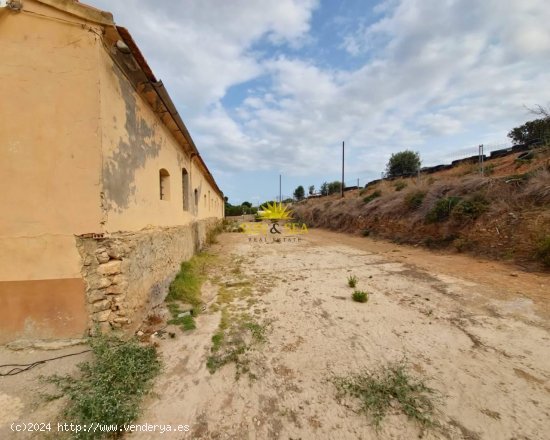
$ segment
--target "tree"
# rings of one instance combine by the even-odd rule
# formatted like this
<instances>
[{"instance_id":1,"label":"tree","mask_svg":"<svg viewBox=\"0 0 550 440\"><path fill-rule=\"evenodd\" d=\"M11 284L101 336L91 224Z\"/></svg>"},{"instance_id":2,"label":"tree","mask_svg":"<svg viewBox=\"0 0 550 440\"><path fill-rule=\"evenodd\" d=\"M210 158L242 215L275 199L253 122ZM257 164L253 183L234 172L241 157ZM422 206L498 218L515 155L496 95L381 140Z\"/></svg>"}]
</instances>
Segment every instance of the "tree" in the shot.
<instances>
[{"instance_id":1,"label":"tree","mask_svg":"<svg viewBox=\"0 0 550 440\"><path fill-rule=\"evenodd\" d=\"M328 184L328 192L329 196L331 194L340 193L341 191L341 182L339 181L333 181Z\"/></svg>"},{"instance_id":2,"label":"tree","mask_svg":"<svg viewBox=\"0 0 550 440\"><path fill-rule=\"evenodd\" d=\"M301 185L295 189L295 190L293 194L294 198L299 201L304 199L305 193L304 187Z\"/></svg>"},{"instance_id":3,"label":"tree","mask_svg":"<svg viewBox=\"0 0 550 440\"><path fill-rule=\"evenodd\" d=\"M508 137L511 138L514 144L519 144L526 143L530 141L534 141L550 135L550 116L547 116L540 119L529 121L518 127L513 128L508 134ZM543 108L540 114L545 115Z\"/></svg>"},{"instance_id":4,"label":"tree","mask_svg":"<svg viewBox=\"0 0 550 440\"><path fill-rule=\"evenodd\" d=\"M313 185L309 186L308 190L309 196L314 195L315 191L315 187L316 186Z\"/></svg>"},{"instance_id":5,"label":"tree","mask_svg":"<svg viewBox=\"0 0 550 440\"><path fill-rule=\"evenodd\" d=\"M325 196L329 194L328 187L328 183L326 182L324 182L321 186L320 190L321 194L321 195Z\"/></svg>"},{"instance_id":6,"label":"tree","mask_svg":"<svg viewBox=\"0 0 550 440\"><path fill-rule=\"evenodd\" d=\"M245 206L249 208L253 207L252 206L252 203L251 203L247 201L246 201L242 203L241 206Z\"/></svg>"},{"instance_id":7,"label":"tree","mask_svg":"<svg viewBox=\"0 0 550 440\"><path fill-rule=\"evenodd\" d=\"M419 170L421 165L421 160L418 152L414 152L410 150L405 150L400 152L392 154L386 166L386 172L388 177L408 176L416 174Z\"/></svg>"}]
</instances>

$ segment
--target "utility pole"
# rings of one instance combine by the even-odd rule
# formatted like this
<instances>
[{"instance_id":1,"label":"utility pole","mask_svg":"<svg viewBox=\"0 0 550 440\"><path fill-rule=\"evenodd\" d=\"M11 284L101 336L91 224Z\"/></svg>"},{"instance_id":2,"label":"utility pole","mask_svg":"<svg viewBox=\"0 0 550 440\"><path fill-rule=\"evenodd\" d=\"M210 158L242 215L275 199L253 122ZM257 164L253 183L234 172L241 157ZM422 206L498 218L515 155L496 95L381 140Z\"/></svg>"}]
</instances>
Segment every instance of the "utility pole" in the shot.
<instances>
[{"instance_id":1,"label":"utility pole","mask_svg":"<svg viewBox=\"0 0 550 440\"><path fill-rule=\"evenodd\" d=\"M342 143L342 171L341 190L341 196L343 199L344 195L344 140Z\"/></svg>"},{"instance_id":2,"label":"utility pole","mask_svg":"<svg viewBox=\"0 0 550 440\"><path fill-rule=\"evenodd\" d=\"M280 173L279 180L279 203L282 203L282 190L281 192L282 184L282 176Z\"/></svg>"},{"instance_id":3,"label":"utility pole","mask_svg":"<svg viewBox=\"0 0 550 440\"><path fill-rule=\"evenodd\" d=\"M480 172L483 177L484 173L484 147L482 143L480 146L479 144L479 154L478 152L479 158L479 162Z\"/></svg>"}]
</instances>

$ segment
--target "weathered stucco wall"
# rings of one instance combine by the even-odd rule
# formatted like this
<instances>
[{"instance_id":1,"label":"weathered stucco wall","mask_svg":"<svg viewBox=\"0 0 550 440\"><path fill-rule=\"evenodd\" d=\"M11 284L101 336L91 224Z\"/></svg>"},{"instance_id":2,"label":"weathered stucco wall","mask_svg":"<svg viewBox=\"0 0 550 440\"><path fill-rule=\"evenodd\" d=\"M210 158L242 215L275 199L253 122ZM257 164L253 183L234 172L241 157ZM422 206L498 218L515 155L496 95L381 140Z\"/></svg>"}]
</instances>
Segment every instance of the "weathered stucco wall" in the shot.
<instances>
[{"instance_id":1,"label":"weathered stucco wall","mask_svg":"<svg viewBox=\"0 0 550 440\"><path fill-rule=\"evenodd\" d=\"M134 89L130 82L105 50L101 57L100 71L102 135L103 155L102 171L105 214L104 223L107 231L136 230L150 225L169 226L187 224L198 218L223 217L223 199L214 190L188 155L147 103ZM169 195L166 200L160 200L160 184L159 173L162 168L169 172ZM187 190L184 195L182 173L183 168L188 172Z\"/></svg>"},{"instance_id":2,"label":"weathered stucco wall","mask_svg":"<svg viewBox=\"0 0 550 440\"><path fill-rule=\"evenodd\" d=\"M99 37L91 31L83 30L75 17L72 24L38 15L45 14L55 18L67 18L50 8L30 0L23 3L27 12L0 11L0 196L0 321L4 330L0 330L0 339L29 336L39 333L45 336L80 336L85 329L86 320L84 294L80 273L81 266L73 235L97 230L101 212L98 197L100 179L99 100L97 62Z\"/></svg>"},{"instance_id":3,"label":"weathered stucco wall","mask_svg":"<svg viewBox=\"0 0 550 440\"><path fill-rule=\"evenodd\" d=\"M204 246L208 230L216 225L217 219L205 219L183 226L147 229L136 232L117 233L105 239L78 238L78 248L84 262L83 274L86 284L87 307L89 312L89 328L93 330L97 327L102 331L117 329L129 330L135 328L147 314L151 307L163 301L167 293L169 285L179 270L181 262L189 259Z\"/></svg>"},{"instance_id":4,"label":"weathered stucco wall","mask_svg":"<svg viewBox=\"0 0 550 440\"><path fill-rule=\"evenodd\" d=\"M92 323L111 328L128 327L139 318L149 303L159 298L182 261L190 257L204 236L206 226L223 215L223 201L171 133L114 62L104 32L107 28L86 19L86 9L77 3L50 1L57 9L34 0L25 0L21 13L0 8L0 207L0 343L19 338L55 338L84 336ZM160 169L169 171L170 195L160 200ZM93 247L94 240L79 237L91 233L105 234L104 251ZM188 188L184 198L182 169L187 170ZM119 243L125 251L117 257L112 251ZM78 10L77 15L61 12L67 7ZM97 278L95 271L114 271ZM109 32L116 35L116 28L108 26Z\"/></svg>"}]
</instances>

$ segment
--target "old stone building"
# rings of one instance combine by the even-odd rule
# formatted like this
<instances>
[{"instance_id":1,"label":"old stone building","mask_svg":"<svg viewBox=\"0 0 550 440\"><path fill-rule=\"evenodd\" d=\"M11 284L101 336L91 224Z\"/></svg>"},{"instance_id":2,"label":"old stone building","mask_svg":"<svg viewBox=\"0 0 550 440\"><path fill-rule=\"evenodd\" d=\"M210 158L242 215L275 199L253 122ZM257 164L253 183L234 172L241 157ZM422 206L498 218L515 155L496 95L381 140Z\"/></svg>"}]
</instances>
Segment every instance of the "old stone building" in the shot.
<instances>
[{"instance_id":1,"label":"old stone building","mask_svg":"<svg viewBox=\"0 0 550 440\"><path fill-rule=\"evenodd\" d=\"M206 166L164 86L155 76L127 30L115 25L111 14L82 4L75 0L0 1L0 343L22 338L58 338L81 337L94 327L132 329L155 302L161 301L182 260L188 259L204 242L207 230L224 215L223 195Z\"/></svg>"}]
</instances>

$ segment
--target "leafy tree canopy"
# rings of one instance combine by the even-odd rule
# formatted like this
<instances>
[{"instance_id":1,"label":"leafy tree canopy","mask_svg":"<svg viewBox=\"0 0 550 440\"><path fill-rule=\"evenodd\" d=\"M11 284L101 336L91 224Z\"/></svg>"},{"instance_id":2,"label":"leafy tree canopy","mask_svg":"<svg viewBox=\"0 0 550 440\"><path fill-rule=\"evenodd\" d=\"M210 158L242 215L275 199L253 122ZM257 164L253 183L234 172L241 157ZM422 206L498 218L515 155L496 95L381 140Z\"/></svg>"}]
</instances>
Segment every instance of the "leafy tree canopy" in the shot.
<instances>
[{"instance_id":1,"label":"leafy tree canopy","mask_svg":"<svg viewBox=\"0 0 550 440\"><path fill-rule=\"evenodd\" d=\"M339 181L333 181L328 184L328 194L332 194L339 193L341 190L341 182Z\"/></svg>"},{"instance_id":2,"label":"leafy tree canopy","mask_svg":"<svg viewBox=\"0 0 550 440\"><path fill-rule=\"evenodd\" d=\"M305 195L305 191L303 186L301 185L295 189L295 190L293 194L294 198L299 201L304 199Z\"/></svg>"},{"instance_id":3,"label":"leafy tree canopy","mask_svg":"<svg viewBox=\"0 0 550 440\"><path fill-rule=\"evenodd\" d=\"M418 152L414 152L410 150L405 150L400 152L392 154L386 166L386 172L388 177L408 176L416 174L420 168L421 164L421 160Z\"/></svg>"},{"instance_id":4,"label":"leafy tree canopy","mask_svg":"<svg viewBox=\"0 0 550 440\"><path fill-rule=\"evenodd\" d=\"M508 133L508 137L511 138L514 144L521 144L541 139L550 135L550 116L538 119L528 121L522 125L514 128Z\"/></svg>"}]
</instances>

